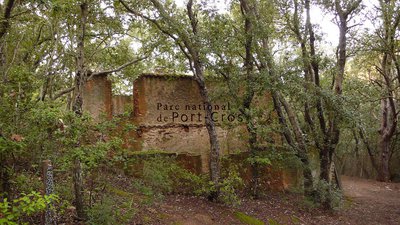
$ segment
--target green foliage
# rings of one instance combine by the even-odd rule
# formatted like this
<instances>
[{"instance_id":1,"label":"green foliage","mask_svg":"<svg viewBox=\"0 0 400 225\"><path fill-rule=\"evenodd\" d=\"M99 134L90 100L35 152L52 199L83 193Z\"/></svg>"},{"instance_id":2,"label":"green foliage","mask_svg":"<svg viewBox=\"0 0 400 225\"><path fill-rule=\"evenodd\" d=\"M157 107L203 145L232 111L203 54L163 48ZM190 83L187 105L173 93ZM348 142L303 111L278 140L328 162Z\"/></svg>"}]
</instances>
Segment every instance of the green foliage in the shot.
<instances>
[{"instance_id":1,"label":"green foliage","mask_svg":"<svg viewBox=\"0 0 400 225\"><path fill-rule=\"evenodd\" d=\"M43 182L39 177L34 174L24 173L18 173L13 180L14 186L15 184L15 189L17 192L18 193L29 193L35 191L33 190L38 190L43 187Z\"/></svg>"},{"instance_id":2,"label":"green foliage","mask_svg":"<svg viewBox=\"0 0 400 225\"><path fill-rule=\"evenodd\" d=\"M21 152L26 146L24 142L16 142L4 137L0 136L0 154L7 155L5 154L9 154L12 152Z\"/></svg>"},{"instance_id":3,"label":"green foliage","mask_svg":"<svg viewBox=\"0 0 400 225\"><path fill-rule=\"evenodd\" d=\"M19 224L29 224L23 221L24 217L31 216L35 215L44 211L48 206L50 210L54 210L53 204L59 202L59 197L53 194L51 195L47 195L43 196L37 192L34 191L29 194L22 193L20 197L9 202L5 198L3 202L0 202L0 212L2 216L0 219L0 224L16 225Z\"/></svg>"},{"instance_id":4,"label":"green foliage","mask_svg":"<svg viewBox=\"0 0 400 225\"><path fill-rule=\"evenodd\" d=\"M101 165L110 164L114 162L106 155L112 151L119 152L123 143L121 138L113 135L114 130L119 129L116 125L116 121L112 121L104 120L97 124L94 123L89 115L85 114L81 117L76 117L73 112L64 112L62 117L63 123L63 129L55 131L55 136L59 142L60 152L63 157L58 158L60 164L63 169L67 169L71 167L74 159L79 158L85 167L85 169L91 170Z\"/></svg>"},{"instance_id":5,"label":"green foliage","mask_svg":"<svg viewBox=\"0 0 400 225\"><path fill-rule=\"evenodd\" d=\"M117 221L114 214L115 212L115 207L113 203L111 198L106 198L101 202L96 204L89 209L87 213L88 217L88 224L95 225L108 225L115 224L118 222Z\"/></svg>"},{"instance_id":6,"label":"green foliage","mask_svg":"<svg viewBox=\"0 0 400 225\"><path fill-rule=\"evenodd\" d=\"M8 169L10 176L10 182L13 186L12 191L17 192L12 194L17 195L21 192L29 192L42 187L42 183L38 178L38 174L41 174L41 161L45 159L51 159L53 164L56 165L57 175L54 180L60 184L55 186L57 194L61 194L62 198L70 202L74 199L72 190L71 180L68 172L71 168L74 157L79 157L83 165L84 176L99 167L105 165L113 166L114 161L110 152L119 152L121 146L123 141L118 136L112 137L113 132L118 129L115 120L111 122L107 121L97 124L93 123L90 117L86 114L81 117L77 117L74 113L63 110L60 104L52 102L43 102L39 101L33 108L26 112L24 120L24 126L20 128L18 134L22 137L20 141L15 141L8 137L12 132L2 134L7 134L7 136L0 135L0 157L6 162L4 166L20 163L23 164L24 171L13 171L12 169L16 167L2 167L2 170ZM18 161L13 161L14 157L18 157Z\"/></svg>"},{"instance_id":7,"label":"green foliage","mask_svg":"<svg viewBox=\"0 0 400 225\"><path fill-rule=\"evenodd\" d=\"M134 181L135 186L148 196L154 195L159 196L175 192L186 193L198 193L198 191L203 185L205 181L204 181L203 177L194 174L184 169L178 165L174 157L167 156L163 156L158 154L154 155L148 153L147 156L151 156L141 160L143 164L141 179ZM140 163L140 161L135 161L135 163Z\"/></svg>"},{"instance_id":8,"label":"green foliage","mask_svg":"<svg viewBox=\"0 0 400 225\"><path fill-rule=\"evenodd\" d=\"M163 197L162 193L155 193L152 187L147 185L143 182L144 181L139 179L133 181L132 184L136 189L138 191L142 194L146 196L147 198L146 202L149 203L150 203L155 199L160 199Z\"/></svg>"},{"instance_id":9,"label":"green foliage","mask_svg":"<svg viewBox=\"0 0 400 225\"><path fill-rule=\"evenodd\" d=\"M172 172L174 168L174 164L171 160L167 158L156 157L151 159L144 162L143 173L143 177L144 183L151 187L155 192L160 193L171 193L173 186L173 182L170 177Z\"/></svg>"},{"instance_id":10,"label":"green foliage","mask_svg":"<svg viewBox=\"0 0 400 225\"><path fill-rule=\"evenodd\" d=\"M183 168L177 163L175 158L170 156L164 156L156 151L152 153L137 154L147 157L138 159L130 163L137 164L141 162L143 163L142 172L139 177L140 178L133 181L133 185L143 194L149 197L154 197L159 198L166 194L179 193L193 194L206 197L217 190L220 191L219 201L229 205L235 205L240 204L239 192L244 187L244 183L239 173L239 166L228 163L229 167L222 170L220 183L216 186L213 182L209 181L209 175L207 174L197 175Z\"/></svg>"},{"instance_id":11,"label":"green foliage","mask_svg":"<svg viewBox=\"0 0 400 225\"><path fill-rule=\"evenodd\" d=\"M113 196L105 196L102 201L95 204L87 211L88 219L87 223L91 225L103 225L124 224L128 224L132 218L135 213L135 208L133 208L133 199L125 198L120 202L121 197Z\"/></svg>"},{"instance_id":12,"label":"green foliage","mask_svg":"<svg viewBox=\"0 0 400 225\"><path fill-rule=\"evenodd\" d=\"M269 157L263 157L256 155L258 156L250 157L246 160L251 164L254 165L252 164L257 164L262 166L266 166L271 165L271 161Z\"/></svg>"},{"instance_id":13,"label":"green foliage","mask_svg":"<svg viewBox=\"0 0 400 225\"><path fill-rule=\"evenodd\" d=\"M238 194L239 191L244 187L244 183L241 177L240 176L237 165L230 165L230 166L224 173L219 185L219 192L220 190L219 200L226 204L231 205L236 205L240 204L240 198Z\"/></svg>"},{"instance_id":14,"label":"green foliage","mask_svg":"<svg viewBox=\"0 0 400 225\"><path fill-rule=\"evenodd\" d=\"M225 204L235 206L241 203L239 194L241 190L243 190L244 186L244 182L241 177L239 173L239 166L228 162L227 164L228 166L222 168L220 181L217 185L212 182L208 180L208 177L196 177L196 181L197 187L194 191L195 194L207 197L218 190L219 191L219 195L217 200Z\"/></svg>"}]
</instances>

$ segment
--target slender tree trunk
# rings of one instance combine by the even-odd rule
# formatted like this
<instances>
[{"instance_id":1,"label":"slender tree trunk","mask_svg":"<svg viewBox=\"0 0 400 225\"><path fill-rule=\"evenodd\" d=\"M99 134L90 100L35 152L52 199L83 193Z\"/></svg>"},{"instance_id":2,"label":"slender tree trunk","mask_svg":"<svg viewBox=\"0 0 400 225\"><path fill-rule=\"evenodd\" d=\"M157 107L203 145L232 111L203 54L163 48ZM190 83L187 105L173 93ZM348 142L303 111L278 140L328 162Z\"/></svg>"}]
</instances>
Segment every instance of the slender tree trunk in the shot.
<instances>
[{"instance_id":1,"label":"slender tree trunk","mask_svg":"<svg viewBox=\"0 0 400 225\"><path fill-rule=\"evenodd\" d=\"M257 162L253 162L251 165L252 176L251 185L252 192L252 196L257 199L260 195L259 187L260 179L260 166ZM256 157L258 153L257 140L257 134L254 127L253 123L251 121L247 121L246 127L249 134L249 137L248 141L250 149L250 153L251 157ZM247 120L251 120L251 118L247 118Z\"/></svg>"},{"instance_id":2,"label":"slender tree trunk","mask_svg":"<svg viewBox=\"0 0 400 225\"><path fill-rule=\"evenodd\" d=\"M220 148L215 125L214 121L212 119L212 107L207 106L211 106L211 102L206 85L204 79L204 67L200 57L199 43L194 42L187 36L183 33L179 32L189 54L189 55L186 54L190 63L192 63L194 75L195 79L198 84L203 101L207 105L206 110L206 117L205 121L210 141L210 178L216 188L216 192L213 193L209 196L211 200L217 199L219 195L220 164ZM198 26L197 28L198 21L194 12L193 11L193 0L189 0L187 4L187 14L189 19L191 23L192 33L196 37L198 34ZM167 15L165 12L158 1L152 0L153 4L161 11L163 15Z\"/></svg>"},{"instance_id":3,"label":"slender tree trunk","mask_svg":"<svg viewBox=\"0 0 400 225\"><path fill-rule=\"evenodd\" d=\"M240 110L244 116L247 130L249 135L248 141L250 152L251 157L256 157L259 150L257 146L257 133L256 129L251 112L251 104L254 98L255 93L254 89L255 84L255 80L253 56L253 26L254 28L253 20L255 20L255 6L246 0L240 0L240 4L242 15L244 18L244 28L245 40L244 47L245 49L244 66L246 73L245 91L243 101ZM260 179L259 174L260 166L257 162L253 162L251 166L252 168L252 180L251 185L252 193L253 197L258 198L259 196L259 187L258 189Z\"/></svg>"},{"instance_id":4,"label":"slender tree trunk","mask_svg":"<svg viewBox=\"0 0 400 225\"><path fill-rule=\"evenodd\" d=\"M83 191L84 190L83 185L82 174L81 163L79 159L75 159L74 161L73 176L74 189L75 199L75 206L77 211L77 215L79 219L84 219L85 217L84 204L83 196L84 198Z\"/></svg>"},{"instance_id":5,"label":"slender tree trunk","mask_svg":"<svg viewBox=\"0 0 400 225\"><path fill-rule=\"evenodd\" d=\"M307 153L307 148L296 117L295 116L294 112L291 108L290 104L280 96L276 91L272 93L275 111L277 112L279 121L283 128L283 133L285 138L290 146L295 149L297 157L299 158L302 163L303 179L304 192L305 196L312 196L314 192L313 182L313 178L310 163L309 157ZM286 104L285 110L288 115L291 125L293 130L295 130L295 134L296 144L294 141L290 132L285 118L282 111L282 103L283 101L285 106Z\"/></svg>"},{"instance_id":6,"label":"slender tree trunk","mask_svg":"<svg viewBox=\"0 0 400 225\"><path fill-rule=\"evenodd\" d=\"M308 196L312 195L313 191L313 180L312 173L310 165L309 156L308 158L306 143L304 139L304 136L301 130L300 125L297 119L296 115L294 111L290 105L284 98L280 97L279 99L283 106L288 116L291 125L294 132L294 134L297 144L297 155L300 159L303 165L303 169L304 185L305 195Z\"/></svg>"},{"instance_id":7,"label":"slender tree trunk","mask_svg":"<svg viewBox=\"0 0 400 225\"><path fill-rule=\"evenodd\" d=\"M207 107L206 106L206 113L205 122L207 130L208 131L211 150L210 151L210 163L209 161L210 169L210 179L218 189L219 184L220 172L220 151L219 142L217 136L216 128L213 120L212 119L212 107L207 106L211 106L211 102L209 97L207 88L206 88L201 68L197 68L198 73L195 79L199 86L200 93L203 101ZM215 200L219 196L219 192L217 189L217 193L212 193L211 199Z\"/></svg>"},{"instance_id":8,"label":"slender tree trunk","mask_svg":"<svg viewBox=\"0 0 400 225\"><path fill-rule=\"evenodd\" d=\"M323 179L329 180L330 162L330 154L328 133L325 122L324 113L322 105L322 100L320 94L316 91L312 91L311 85L315 85L318 89L320 87L319 80L319 67L315 47L315 36L311 22L310 13L310 0L304 1L306 13L306 22L305 27L309 38L308 41L310 48L310 53L307 49L306 42L306 37L303 37L300 27L300 18L298 1L294 2L294 7L295 9L292 30L296 36L298 43L299 41L302 57L303 69L305 76L305 83L304 87L306 92L314 92L316 99L317 116L319 124L319 134L311 115L309 102L305 102L304 110L305 120L309 127L311 132L315 138L316 145L320 151L320 178Z\"/></svg>"},{"instance_id":9,"label":"slender tree trunk","mask_svg":"<svg viewBox=\"0 0 400 225\"><path fill-rule=\"evenodd\" d=\"M371 147L367 139L364 134L364 132L360 127L359 132L359 134L363 142L365 147L367 148L367 152L370 159L372 165L376 172L379 172L379 170L377 162L375 156Z\"/></svg>"},{"instance_id":10,"label":"slender tree trunk","mask_svg":"<svg viewBox=\"0 0 400 225\"><path fill-rule=\"evenodd\" d=\"M284 135L289 145L295 149L297 157L299 158L302 163L303 171L303 182L305 194L306 196L310 196L314 193L313 179L307 147L302 130L295 113L291 106L278 92L274 91L272 94L274 103L275 110L278 115L279 121L284 127ZM300 44L303 58L303 69L306 77L305 88L307 91L310 83L313 81L312 75L312 70L309 59L305 41L300 33L298 9L298 2L295 0L295 10L294 14L293 27L291 28ZM263 47L269 51L265 57L266 61L266 66L271 69L269 70L271 77L276 77L271 52L265 39L263 42ZM305 120L313 130L313 122L311 116L309 103L305 102ZM288 117L294 136L294 141L290 132L282 111L282 105ZM274 81L278 83L280 82L279 78Z\"/></svg>"},{"instance_id":11,"label":"slender tree trunk","mask_svg":"<svg viewBox=\"0 0 400 225\"><path fill-rule=\"evenodd\" d=\"M86 25L88 13L88 4L85 0L80 4L81 14L80 33L78 38L77 53L77 59L76 63L77 69L75 81L74 100L72 105L72 109L78 117L82 115L83 111L82 112L83 100L82 93L86 74L85 67L85 60L84 49L86 30ZM75 199L75 206L77 211L77 215L81 220L86 218L84 207L84 191L82 175L81 163L79 158L75 158L74 161L73 172L73 176ZM81 143L77 143L78 147Z\"/></svg>"},{"instance_id":12,"label":"slender tree trunk","mask_svg":"<svg viewBox=\"0 0 400 225\"><path fill-rule=\"evenodd\" d=\"M378 178L379 181L388 182L390 181L390 172L389 168L390 152L390 139L383 137L381 137L379 142L379 146L381 154L381 163L379 171Z\"/></svg>"}]
</instances>

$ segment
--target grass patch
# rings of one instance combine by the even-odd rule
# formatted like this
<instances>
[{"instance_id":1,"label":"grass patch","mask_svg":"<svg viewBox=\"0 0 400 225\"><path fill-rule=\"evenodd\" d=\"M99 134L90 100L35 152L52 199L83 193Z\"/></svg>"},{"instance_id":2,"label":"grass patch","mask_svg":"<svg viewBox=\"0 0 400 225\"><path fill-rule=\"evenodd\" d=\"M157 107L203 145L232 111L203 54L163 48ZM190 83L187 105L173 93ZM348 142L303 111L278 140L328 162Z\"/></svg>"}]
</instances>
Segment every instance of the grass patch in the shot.
<instances>
[{"instance_id":1,"label":"grass patch","mask_svg":"<svg viewBox=\"0 0 400 225\"><path fill-rule=\"evenodd\" d=\"M251 225L264 225L266 224L262 221L256 218L245 214L241 212L235 212L234 214L237 219L246 224Z\"/></svg>"},{"instance_id":2,"label":"grass patch","mask_svg":"<svg viewBox=\"0 0 400 225\"><path fill-rule=\"evenodd\" d=\"M293 223L296 224L301 224L301 220L297 217L295 216L291 216L292 220Z\"/></svg>"},{"instance_id":3,"label":"grass patch","mask_svg":"<svg viewBox=\"0 0 400 225\"><path fill-rule=\"evenodd\" d=\"M276 220L272 219L268 219L268 224L271 225L280 225Z\"/></svg>"},{"instance_id":4,"label":"grass patch","mask_svg":"<svg viewBox=\"0 0 400 225\"><path fill-rule=\"evenodd\" d=\"M346 209L350 209L352 207L353 203L353 199L351 197L345 196L343 202L343 208Z\"/></svg>"}]
</instances>

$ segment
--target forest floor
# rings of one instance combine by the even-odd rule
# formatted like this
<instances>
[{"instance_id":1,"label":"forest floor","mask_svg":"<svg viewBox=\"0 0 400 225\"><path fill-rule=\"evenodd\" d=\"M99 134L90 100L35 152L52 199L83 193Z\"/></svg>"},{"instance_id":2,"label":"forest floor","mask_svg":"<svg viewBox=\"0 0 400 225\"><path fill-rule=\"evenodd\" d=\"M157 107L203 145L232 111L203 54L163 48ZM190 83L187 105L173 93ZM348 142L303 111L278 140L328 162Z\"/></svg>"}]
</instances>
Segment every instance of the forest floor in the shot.
<instances>
[{"instance_id":1,"label":"forest floor","mask_svg":"<svg viewBox=\"0 0 400 225\"><path fill-rule=\"evenodd\" d=\"M340 209L333 211L327 211L310 207L298 195L282 193L269 194L261 200L243 199L240 205L235 207L229 207L221 204L213 203L201 198L177 195L167 196L164 200L144 208L137 215L133 224L207 225L220 224L226 225L241 224L352 224L381 224L385 225L396 224L400 224L400 183L384 183L357 178L342 176L342 183L344 190L344 200Z\"/></svg>"}]
</instances>

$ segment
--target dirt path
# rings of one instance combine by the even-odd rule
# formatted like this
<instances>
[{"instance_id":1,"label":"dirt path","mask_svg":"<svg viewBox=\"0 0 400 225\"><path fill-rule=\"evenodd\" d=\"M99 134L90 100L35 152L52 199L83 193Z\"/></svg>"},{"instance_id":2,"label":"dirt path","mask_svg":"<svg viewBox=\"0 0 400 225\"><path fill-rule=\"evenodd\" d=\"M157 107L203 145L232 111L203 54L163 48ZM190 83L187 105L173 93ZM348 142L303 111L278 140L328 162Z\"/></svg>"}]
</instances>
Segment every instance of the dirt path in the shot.
<instances>
[{"instance_id":1,"label":"dirt path","mask_svg":"<svg viewBox=\"0 0 400 225\"><path fill-rule=\"evenodd\" d=\"M363 221L370 224L400 224L400 183L384 183L371 180L343 176L342 181L345 195L351 204L349 209L343 209L344 216L348 217L352 222Z\"/></svg>"},{"instance_id":2,"label":"dirt path","mask_svg":"<svg viewBox=\"0 0 400 225\"><path fill-rule=\"evenodd\" d=\"M138 215L138 220L133 224L158 224L189 225L207 225L222 224L222 225L247 224L352 224L395 225L400 224L400 184L381 183L375 181L349 177L342 177L342 181L344 189L345 199L343 206L339 211L333 212L325 211L317 209L311 209L304 206L304 201L300 199L298 195L293 195L281 193L270 194L261 200L244 199L240 205L236 207L229 207L221 204L213 203L201 198L176 195L166 197L161 203L152 206L146 209Z\"/></svg>"}]
</instances>

